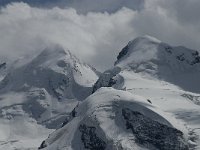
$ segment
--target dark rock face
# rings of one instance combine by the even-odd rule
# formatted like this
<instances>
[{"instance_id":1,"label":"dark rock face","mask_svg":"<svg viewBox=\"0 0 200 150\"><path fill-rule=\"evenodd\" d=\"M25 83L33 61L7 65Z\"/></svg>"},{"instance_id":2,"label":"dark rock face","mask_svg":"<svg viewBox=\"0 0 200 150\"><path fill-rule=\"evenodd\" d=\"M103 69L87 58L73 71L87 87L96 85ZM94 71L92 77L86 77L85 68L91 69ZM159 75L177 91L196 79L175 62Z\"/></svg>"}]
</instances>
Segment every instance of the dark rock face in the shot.
<instances>
[{"instance_id":1,"label":"dark rock face","mask_svg":"<svg viewBox=\"0 0 200 150\"><path fill-rule=\"evenodd\" d=\"M122 115L126 121L126 125L127 129L130 129L136 138L136 142L148 148L151 148L148 146L152 146L160 150L188 150L188 145L187 147L186 143L183 138L183 133L180 131L174 128L169 127L165 125L151 119L136 111L131 111L130 109L126 108L127 109L122 109Z\"/></svg>"},{"instance_id":2,"label":"dark rock face","mask_svg":"<svg viewBox=\"0 0 200 150\"><path fill-rule=\"evenodd\" d=\"M42 149L48 146L46 144L45 141L43 141L38 149Z\"/></svg>"},{"instance_id":3,"label":"dark rock face","mask_svg":"<svg viewBox=\"0 0 200 150\"><path fill-rule=\"evenodd\" d=\"M81 139L83 143L85 148L91 150L104 150L106 148L106 144L103 140L99 138L95 132L96 130L96 128L91 126L87 126L83 124L84 125L80 125L79 128L80 133L81 131Z\"/></svg>"},{"instance_id":4,"label":"dark rock face","mask_svg":"<svg viewBox=\"0 0 200 150\"><path fill-rule=\"evenodd\" d=\"M184 53L182 54L177 56L176 58L180 61L184 61L185 60Z\"/></svg>"},{"instance_id":5,"label":"dark rock face","mask_svg":"<svg viewBox=\"0 0 200 150\"><path fill-rule=\"evenodd\" d=\"M184 94L181 95L181 96L186 98L190 100L196 104L196 105L200 105L200 96L196 96L189 94L184 93Z\"/></svg>"},{"instance_id":6,"label":"dark rock face","mask_svg":"<svg viewBox=\"0 0 200 150\"><path fill-rule=\"evenodd\" d=\"M97 81L93 87L93 89L92 93L93 93L97 90L102 87L111 87L116 84L116 80L113 79L111 75L108 79L107 77L103 79L101 78ZM105 81L102 81L103 80Z\"/></svg>"},{"instance_id":7,"label":"dark rock face","mask_svg":"<svg viewBox=\"0 0 200 150\"><path fill-rule=\"evenodd\" d=\"M123 57L127 54L129 49L129 45L128 45L124 47L117 57L117 60L121 59Z\"/></svg>"},{"instance_id":8,"label":"dark rock face","mask_svg":"<svg viewBox=\"0 0 200 150\"><path fill-rule=\"evenodd\" d=\"M26 110L24 111L31 115L31 117L32 117L37 120L41 117L40 115L44 113L47 110L45 109L49 106L48 102L45 107L45 105L41 105L41 103L39 102L44 101L45 103L46 96L45 91L41 89L37 89L29 91L27 97L30 100L26 102L22 105L23 110Z\"/></svg>"},{"instance_id":9,"label":"dark rock face","mask_svg":"<svg viewBox=\"0 0 200 150\"><path fill-rule=\"evenodd\" d=\"M60 100L63 98L63 93L64 89L68 87L70 83L70 81L69 77L60 76L60 79L57 81L56 82L56 78L51 77L51 79L50 77L48 83L51 91L59 101ZM61 92L58 92L59 91Z\"/></svg>"},{"instance_id":10,"label":"dark rock face","mask_svg":"<svg viewBox=\"0 0 200 150\"><path fill-rule=\"evenodd\" d=\"M200 63L200 59L199 52L197 51L193 51L190 53L189 51L189 55L191 55L191 59L187 59L187 53L181 53L178 55L176 57L177 60L188 63L188 64L193 65ZM174 50L175 51L172 47L168 45L164 45L164 48L167 53L172 54L173 54Z\"/></svg>"},{"instance_id":11,"label":"dark rock face","mask_svg":"<svg viewBox=\"0 0 200 150\"><path fill-rule=\"evenodd\" d=\"M0 65L0 70L2 68L6 68L6 63L5 62L1 64Z\"/></svg>"},{"instance_id":12,"label":"dark rock face","mask_svg":"<svg viewBox=\"0 0 200 150\"><path fill-rule=\"evenodd\" d=\"M199 52L197 51L193 52L192 54L194 58L195 59L191 62L191 66L192 65L199 63L200 63L200 59Z\"/></svg>"},{"instance_id":13,"label":"dark rock face","mask_svg":"<svg viewBox=\"0 0 200 150\"><path fill-rule=\"evenodd\" d=\"M187 60L185 54L183 53L175 57L180 61L185 61L191 65L194 65L200 63L200 57L198 52L196 51L192 53L191 52L192 60Z\"/></svg>"},{"instance_id":14,"label":"dark rock face","mask_svg":"<svg viewBox=\"0 0 200 150\"><path fill-rule=\"evenodd\" d=\"M197 51L191 50L191 51L190 53L189 49L187 53L183 53L181 52L177 55L175 55L176 59L179 61L185 62L189 64L190 65L194 65L200 63L200 59L199 52ZM171 55L173 54L177 54L175 53L174 53L176 49L173 49L171 46L167 45L166 45L162 43L161 47L162 46L163 46L165 51L169 54ZM192 58L188 59L188 57L189 56Z\"/></svg>"},{"instance_id":15,"label":"dark rock face","mask_svg":"<svg viewBox=\"0 0 200 150\"><path fill-rule=\"evenodd\" d=\"M77 116L76 108L80 105L78 103L77 105L72 111L69 115L69 117L68 115L62 124L61 128L62 127L65 126L67 123L75 117Z\"/></svg>"},{"instance_id":16,"label":"dark rock face","mask_svg":"<svg viewBox=\"0 0 200 150\"><path fill-rule=\"evenodd\" d=\"M165 49L165 51L169 53L170 54L172 54L173 48L170 46L166 46Z\"/></svg>"},{"instance_id":17,"label":"dark rock face","mask_svg":"<svg viewBox=\"0 0 200 150\"><path fill-rule=\"evenodd\" d=\"M122 69L118 67L114 67L113 69L105 71L103 74L101 74L99 78L95 84L94 84L92 93L93 93L97 90L102 87L111 87L115 85L117 81L115 78L120 72L121 70Z\"/></svg>"}]
</instances>

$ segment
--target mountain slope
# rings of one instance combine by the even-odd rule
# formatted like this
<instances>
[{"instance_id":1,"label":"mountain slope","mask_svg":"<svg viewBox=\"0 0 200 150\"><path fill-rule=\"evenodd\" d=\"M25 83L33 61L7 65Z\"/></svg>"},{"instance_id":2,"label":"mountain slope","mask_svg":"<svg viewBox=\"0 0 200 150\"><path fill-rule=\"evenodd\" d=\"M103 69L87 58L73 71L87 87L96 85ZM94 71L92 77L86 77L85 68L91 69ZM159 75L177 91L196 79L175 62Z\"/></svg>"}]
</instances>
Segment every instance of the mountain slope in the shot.
<instances>
[{"instance_id":1,"label":"mountain slope","mask_svg":"<svg viewBox=\"0 0 200 150\"><path fill-rule=\"evenodd\" d=\"M193 150L200 149L200 132L199 127L200 123L199 119L200 113L200 81L198 77L200 72L199 68L200 64L199 59L199 52L182 47L173 47L152 37L146 36L137 38L129 43L120 53L114 67L102 73L93 88L93 94L85 101L74 109L71 114L75 114L64 123L62 127L51 134L48 139L43 142L40 147L48 150L65 149L91 149L89 150L98 149L162 149L180 150L189 149ZM160 131L166 131L166 134Z\"/></svg>"},{"instance_id":2,"label":"mountain slope","mask_svg":"<svg viewBox=\"0 0 200 150\"><path fill-rule=\"evenodd\" d=\"M122 50L119 54L115 63L115 65L122 66L128 66L133 68L131 69L136 69L140 66L135 66L137 63L137 65L141 65L144 63L151 63L157 66L162 67L160 66L170 67L171 71L173 71L177 72L182 71L182 72L187 71L187 69L195 68L199 71L200 59L199 52L194 50L189 49L181 46L174 47L160 41L152 37L148 36L143 36L145 37L139 37L134 40L129 42L127 46L122 49Z\"/></svg>"},{"instance_id":3,"label":"mountain slope","mask_svg":"<svg viewBox=\"0 0 200 150\"><path fill-rule=\"evenodd\" d=\"M118 149L139 149L137 150L146 149L161 149L165 150L174 149L180 149L184 150L188 149L186 139L183 132L184 131L184 127L177 123L172 119L157 108L150 104L144 99L138 96L134 96L128 92L119 90L115 90L111 88L102 88L96 92L84 101L76 110L76 116L68 123L62 128L57 130L52 134L50 135L48 139L43 142L40 149L56 150L58 149L62 150L67 149L88 149L92 150L97 149L103 150ZM182 128L183 131L175 129L175 127Z\"/></svg>"},{"instance_id":4,"label":"mountain slope","mask_svg":"<svg viewBox=\"0 0 200 150\"><path fill-rule=\"evenodd\" d=\"M143 37L140 37L132 41L120 52L114 68L110 69L100 76L93 89L94 91L101 87L111 86L118 89L126 90L136 95L140 95L148 99L148 101L157 106L164 111L170 113L178 120L184 124L188 128L190 139L189 141L191 148L195 147L196 149L200 148L200 138L199 140L200 132L199 127L200 123L199 119L200 113L200 104L199 106L200 98L200 82L199 78L200 72L199 54L197 51L188 49L183 47L173 47L154 38L147 36ZM105 79L105 75L111 77Z\"/></svg>"},{"instance_id":5,"label":"mountain slope","mask_svg":"<svg viewBox=\"0 0 200 150\"><path fill-rule=\"evenodd\" d=\"M0 127L5 128L0 137L0 141L2 141L3 148L10 146L10 149L14 149L15 145L20 149L24 147L39 144L28 144L27 138L31 141L35 139L35 143L39 141L46 135L54 129L62 125L62 123L77 104L92 92L92 87L98 77L96 71L91 67L81 62L67 50L57 45L55 46L49 47L44 50L37 56L27 63L27 61L21 60L14 66L0 83L0 117L1 115ZM30 133L31 131L35 133Z\"/></svg>"},{"instance_id":6,"label":"mountain slope","mask_svg":"<svg viewBox=\"0 0 200 150\"><path fill-rule=\"evenodd\" d=\"M200 56L198 51L192 50L181 46L175 47L171 46L156 39L152 37L146 36L137 38L129 43L119 54L118 59L115 63L115 66L119 66L121 68L129 68L135 72L153 76L154 78L158 78L171 83L177 85L183 89L192 92L200 92L200 80L197 80L200 74ZM190 81L187 80L190 79Z\"/></svg>"}]
</instances>

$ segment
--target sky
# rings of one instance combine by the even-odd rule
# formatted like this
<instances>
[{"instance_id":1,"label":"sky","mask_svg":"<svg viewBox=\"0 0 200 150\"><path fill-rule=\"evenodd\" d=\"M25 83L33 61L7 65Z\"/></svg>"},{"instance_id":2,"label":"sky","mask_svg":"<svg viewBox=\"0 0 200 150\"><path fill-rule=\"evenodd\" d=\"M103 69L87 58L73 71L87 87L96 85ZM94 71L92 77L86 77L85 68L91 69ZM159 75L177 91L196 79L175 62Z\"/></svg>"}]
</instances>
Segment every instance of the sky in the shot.
<instances>
[{"instance_id":1,"label":"sky","mask_svg":"<svg viewBox=\"0 0 200 150\"><path fill-rule=\"evenodd\" d=\"M14 60L27 55L36 55L51 44L58 44L69 50L80 59L85 62L90 64L102 72L113 65L120 50L131 40L139 36L148 35L155 37L162 41L175 46L182 45L192 49L200 50L200 1L198 0L23 0L23 2L19 2L18 0L0 0L0 59Z\"/></svg>"}]
</instances>

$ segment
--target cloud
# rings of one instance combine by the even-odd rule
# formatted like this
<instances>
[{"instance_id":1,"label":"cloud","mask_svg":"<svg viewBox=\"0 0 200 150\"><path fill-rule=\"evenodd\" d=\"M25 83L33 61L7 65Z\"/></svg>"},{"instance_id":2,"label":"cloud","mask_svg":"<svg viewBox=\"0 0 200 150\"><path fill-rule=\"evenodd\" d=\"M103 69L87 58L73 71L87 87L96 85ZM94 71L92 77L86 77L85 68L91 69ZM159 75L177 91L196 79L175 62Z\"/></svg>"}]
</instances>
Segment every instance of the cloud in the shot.
<instances>
[{"instance_id":1,"label":"cloud","mask_svg":"<svg viewBox=\"0 0 200 150\"><path fill-rule=\"evenodd\" d=\"M200 40L199 36L200 30L200 17L196 14L200 13L199 7L193 7L194 5L199 6L200 6L200 1L196 0L186 1L188 0L152 0L150 1L146 1L144 8L135 18L133 22L133 25L136 32L137 30L137 34L148 34L154 36L158 38L162 41L167 42L173 45L181 45L198 50L200 47Z\"/></svg>"},{"instance_id":2,"label":"cloud","mask_svg":"<svg viewBox=\"0 0 200 150\"><path fill-rule=\"evenodd\" d=\"M168 14L176 19L180 22L184 24L191 24L195 23L195 24L200 22L200 14L199 16L200 10L200 1L198 0L170 0L166 1L162 0L157 2L160 6L168 10Z\"/></svg>"},{"instance_id":3,"label":"cloud","mask_svg":"<svg viewBox=\"0 0 200 150\"><path fill-rule=\"evenodd\" d=\"M96 0L92 4L91 0L84 0L84 4L89 6L83 14L78 12L83 11L81 7L81 2L78 6L78 0L74 0L72 5L75 8L60 8L56 7L50 8L39 8L30 6L25 3L16 3L10 4L3 8L1 8L0 17L0 51L1 57L11 59L13 60L27 54L32 54L34 55L38 53L47 46L52 43L60 44L65 48L69 50L84 61L91 64L101 70L106 69L113 65L114 62L118 53L128 42L136 37L148 34L173 45L183 45L191 48L198 49L200 46L200 40L199 36L200 30L200 19L197 14L199 11L197 6L200 4L197 0L191 0L190 2L186 0L157 0L145 1L140 9L128 8L122 6L130 6L136 2L132 3L128 0L127 2L122 4L118 1L110 0L110 5L106 5L103 1L98 3ZM178 7L182 5L182 9Z\"/></svg>"},{"instance_id":4,"label":"cloud","mask_svg":"<svg viewBox=\"0 0 200 150\"><path fill-rule=\"evenodd\" d=\"M24 3L13 3L2 9L1 8L0 21L0 35L4 35L0 37L0 50L1 56L14 59L26 54L34 54L43 49L51 43L61 44L65 48L70 50L81 59L101 69L108 67L114 62L115 57L117 54L116 49L120 51L121 46L125 44L133 36L133 30L130 23L135 12L131 10L124 8L112 14L104 13L88 13L85 15L77 14L76 10L71 8L63 9L57 7L50 9L43 9L31 7ZM112 59L109 59L111 55Z\"/></svg>"}]
</instances>

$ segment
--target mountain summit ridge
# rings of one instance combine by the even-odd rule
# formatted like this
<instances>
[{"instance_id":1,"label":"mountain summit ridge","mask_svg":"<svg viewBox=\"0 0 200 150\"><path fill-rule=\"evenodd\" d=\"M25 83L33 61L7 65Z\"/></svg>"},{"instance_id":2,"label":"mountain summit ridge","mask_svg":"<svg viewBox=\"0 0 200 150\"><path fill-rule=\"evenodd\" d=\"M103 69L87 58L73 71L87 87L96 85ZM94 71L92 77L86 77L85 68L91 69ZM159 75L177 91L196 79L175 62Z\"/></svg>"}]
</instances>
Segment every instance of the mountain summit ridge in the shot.
<instances>
[{"instance_id":1,"label":"mountain summit ridge","mask_svg":"<svg viewBox=\"0 0 200 150\"><path fill-rule=\"evenodd\" d=\"M180 71L187 71L195 68L196 70L200 71L200 56L198 51L186 48L182 46L172 46L166 43L160 41L155 38L148 36L142 36L144 37L139 37L129 42L122 50L119 54L115 63L115 65L123 67L124 66L128 66L132 68L132 69L136 69L140 66L133 66L136 65L142 65L142 63L152 63L156 65L157 66L167 65L173 69L175 69L171 71L179 70ZM145 67L145 69L151 69L146 67Z\"/></svg>"}]
</instances>

